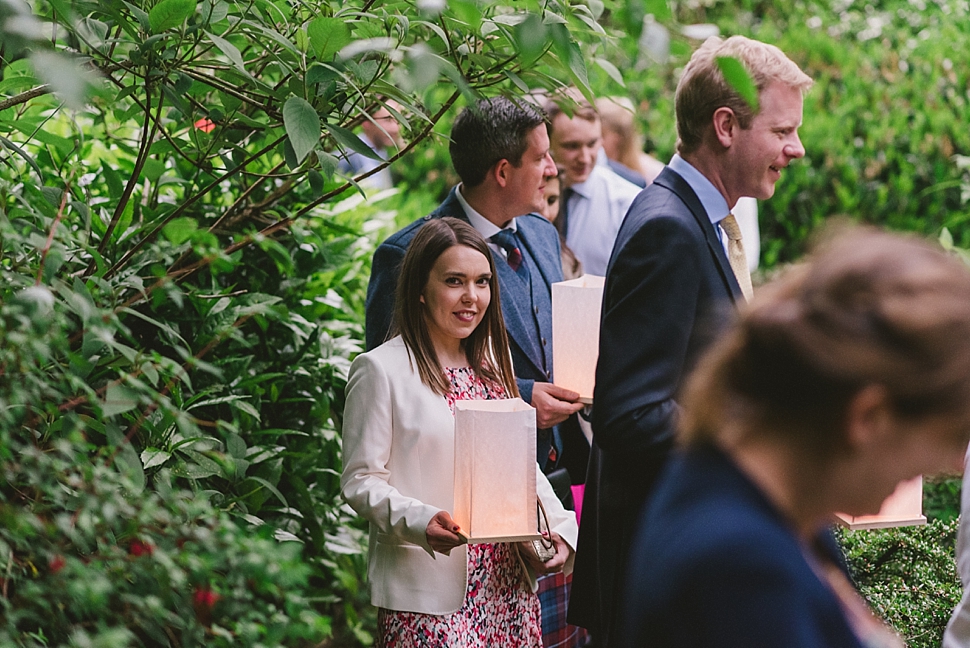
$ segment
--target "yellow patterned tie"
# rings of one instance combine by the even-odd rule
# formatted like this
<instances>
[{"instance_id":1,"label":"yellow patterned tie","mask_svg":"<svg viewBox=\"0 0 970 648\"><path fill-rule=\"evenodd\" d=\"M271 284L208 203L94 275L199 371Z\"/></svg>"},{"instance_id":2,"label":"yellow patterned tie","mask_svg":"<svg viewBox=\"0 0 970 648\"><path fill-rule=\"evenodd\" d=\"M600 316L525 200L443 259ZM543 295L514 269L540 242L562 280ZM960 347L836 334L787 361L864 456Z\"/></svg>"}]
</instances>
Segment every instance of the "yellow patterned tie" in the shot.
<instances>
[{"instance_id":1,"label":"yellow patterned tie","mask_svg":"<svg viewBox=\"0 0 970 648\"><path fill-rule=\"evenodd\" d=\"M746 300L751 301L753 290L740 228L734 215L730 212L719 224L728 238L728 243L727 247L729 262Z\"/></svg>"}]
</instances>

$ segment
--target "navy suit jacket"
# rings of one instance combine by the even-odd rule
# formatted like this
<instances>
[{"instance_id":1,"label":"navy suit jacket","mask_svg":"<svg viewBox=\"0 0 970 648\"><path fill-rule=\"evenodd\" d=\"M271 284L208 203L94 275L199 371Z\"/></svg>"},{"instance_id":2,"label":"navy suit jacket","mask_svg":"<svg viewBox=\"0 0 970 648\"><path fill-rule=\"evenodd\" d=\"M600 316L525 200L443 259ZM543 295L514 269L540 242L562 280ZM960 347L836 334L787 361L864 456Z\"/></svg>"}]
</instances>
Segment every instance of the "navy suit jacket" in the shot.
<instances>
[{"instance_id":1,"label":"navy suit jacket","mask_svg":"<svg viewBox=\"0 0 970 648\"><path fill-rule=\"evenodd\" d=\"M672 445L678 414L676 396L701 355L732 320L736 303L744 300L717 233L695 192L682 177L668 167L634 200L619 231L606 276L592 419L594 441L591 451L569 613L569 622L589 628L602 646L612 646L610 631L617 607L620 582L636 519Z\"/></svg>"},{"instance_id":2,"label":"navy suit jacket","mask_svg":"<svg viewBox=\"0 0 970 648\"><path fill-rule=\"evenodd\" d=\"M522 290L515 273L502 258L496 258L495 263L500 289L500 301L510 342L513 365L522 399L531 403L533 382L552 382L552 312L541 309L536 313L531 296ZM435 211L400 230L379 246L374 256L366 303L366 346L369 351L385 341L392 322L397 278L407 248L419 228L430 219L450 216L469 222L455 194L457 188L453 188L446 199ZM538 267L530 268L530 272L539 272L549 290L552 283L563 281L558 232L550 222L535 213L516 218L518 237ZM538 333L533 318L538 322Z\"/></svg>"},{"instance_id":3,"label":"navy suit jacket","mask_svg":"<svg viewBox=\"0 0 970 648\"><path fill-rule=\"evenodd\" d=\"M661 475L654 495L646 508L632 546L629 575L619 627L620 647L636 648L862 648L843 615L839 601L806 560L800 541L779 511L724 453L709 446L674 455ZM817 553L844 569L844 560L830 532L824 531L814 540Z\"/></svg>"}]
</instances>

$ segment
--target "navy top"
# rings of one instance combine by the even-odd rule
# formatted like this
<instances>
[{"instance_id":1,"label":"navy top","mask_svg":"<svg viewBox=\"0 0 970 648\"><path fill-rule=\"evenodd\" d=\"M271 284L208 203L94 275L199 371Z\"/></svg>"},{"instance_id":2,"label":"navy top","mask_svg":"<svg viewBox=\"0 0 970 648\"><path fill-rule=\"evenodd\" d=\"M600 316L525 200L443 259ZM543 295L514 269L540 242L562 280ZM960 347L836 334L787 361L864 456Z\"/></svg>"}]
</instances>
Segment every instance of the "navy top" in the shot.
<instances>
[{"instance_id":1,"label":"navy top","mask_svg":"<svg viewBox=\"0 0 970 648\"><path fill-rule=\"evenodd\" d=\"M813 570L803 552L803 546L782 514L724 453L709 446L676 454L664 469L653 498L642 516L632 547L620 625L620 646L644 648L863 648L846 620L838 598ZM820 532L814 549L844 569L844 561L830 531Z\"/></svg>"}]
</instances>

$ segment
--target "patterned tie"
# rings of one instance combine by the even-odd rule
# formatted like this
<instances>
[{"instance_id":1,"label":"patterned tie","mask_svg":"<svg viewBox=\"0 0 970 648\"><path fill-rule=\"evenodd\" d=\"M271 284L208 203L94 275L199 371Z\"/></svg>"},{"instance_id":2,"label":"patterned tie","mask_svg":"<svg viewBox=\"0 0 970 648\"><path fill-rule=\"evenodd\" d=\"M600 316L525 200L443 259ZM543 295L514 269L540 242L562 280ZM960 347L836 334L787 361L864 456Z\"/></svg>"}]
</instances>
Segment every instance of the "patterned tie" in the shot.
<instances>
[{"instance_id":1,"label":"patterned tie","mask_svg":"<svg viewBox=\"0 0 970 648\"><path fill-rule=\"evenodd\" d=\"M719 224L728 238L728 243L727 247L729 262L745 298L748 302L752 298L753 292L750 274L743 245L741 230L733 213L729 213Z\"/></svg>"},{"instance_id":2,"label":"patterned tie","mask_svg":"<svg viewBox=\"0 0 970 648\"><path fill-rule=\"evenodd\" d=\"M529 277L528 269L523 260L523 256L519 246L518 239L515 233L510 229L503 229L489 238L490 240L505 251L508 264L521 278L526 279Z\"/></svg>"}]
</instances>

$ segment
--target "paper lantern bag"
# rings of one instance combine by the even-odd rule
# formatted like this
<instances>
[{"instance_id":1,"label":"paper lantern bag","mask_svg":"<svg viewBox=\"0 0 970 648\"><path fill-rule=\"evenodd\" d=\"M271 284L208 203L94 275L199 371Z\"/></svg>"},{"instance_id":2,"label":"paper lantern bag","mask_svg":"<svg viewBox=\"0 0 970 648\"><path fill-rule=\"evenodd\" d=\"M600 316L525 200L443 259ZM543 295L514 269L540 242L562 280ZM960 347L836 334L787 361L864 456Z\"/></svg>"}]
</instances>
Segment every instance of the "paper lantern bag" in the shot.
<instances>
[{"instance_id":1,"label":"paper lantern bag","mask_svg":"<svg viewBox=\"0 0 970 648\"><path fill-rule=\"evenodd\" d=\"M593 275L585 275L577 279L552 284L553 324L553 360L554 384L579 393L583 402L588 404L592 402L596 363L598 358L601 311L605 278Z\"/></svg>"},{"instance_id":2,"label":"paper lantern bag","mask_svg":"<svg viewBox=\"0 0 970 648\"><path fill-rule=\"evenodd\" d=\"M926 518L922 513L922 475L913 479L900 482L894 492L883 502L879 512L874 515L853 516L841 513L837 514L838 522L851 529L871 529L919 525L926 524Z\"/></svg>"},{"instance_id":3,"label":"paper lantern bag","mask_svg":"<svg viewBox=\"0 0 970 648\"><path fill-rule=\"evenodd\" d=\"M470 543L507 542L538 539L536 505L536 429L535 410L519 398L502 400L456 401L455 452L455 502L453 516Z\"/></svg>"}]
</instances>

